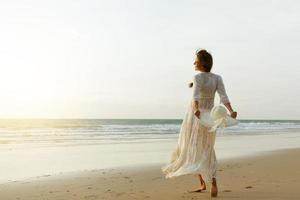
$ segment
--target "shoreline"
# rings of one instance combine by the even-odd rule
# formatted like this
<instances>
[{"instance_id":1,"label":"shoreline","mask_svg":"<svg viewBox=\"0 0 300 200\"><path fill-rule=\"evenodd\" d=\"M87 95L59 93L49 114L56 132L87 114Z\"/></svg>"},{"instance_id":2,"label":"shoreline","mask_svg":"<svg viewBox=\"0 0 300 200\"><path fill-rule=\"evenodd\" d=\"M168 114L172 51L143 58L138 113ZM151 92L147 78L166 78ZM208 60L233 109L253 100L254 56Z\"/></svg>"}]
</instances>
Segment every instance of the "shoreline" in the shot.
<instances>
[{"instance_id":1,"label":"shoreline","mask_svg":"<svg viewBox=\"0 0 300 200\"><path fill-rule=\"evenodd\" d=\"M163 200L174 199L205 199L210 198L209 193L210 185L207 185L206 191L199 193L189 193L188 191L195 189L198 185L198 179L196 175L186 175L169 179L165 179L160 169L163 164L153 164L123 167L116 167L109 169L102 169L86 170L34 177L18 181L12 181L0 184L0 199L26 199L30 200L47 199L125 199L159 199ZM261 154L249 155L245 157L231 158L220 160L218 164L217 176L218 190L219 188L218 198L231 199L300 199L300 192L298 189L300 185L300 171L299 173L300 162L298 158L300 155L300 148L292 148L294 149L275 150L262 152Z\"/></svg>"},{"instance_id":2,"label":"shoreline","mask_svg":"<svg viewBox=\"0 0 300 200\"><path fill-rule=\"evenodd\" d=\"M0 153L1 159L0 184L15 180L19 181L40 176L55 176L72 172L96 169L105 169L132 166L139 166L143 167L148 165L157 164L165 164L169 161L171 152L174 150L177 144L177 139L172 139L168 140L152 142L125 143L101 145L78 145L62 146L38 146L22 144L21 146L7 146L1 149ZM293 133L288 132L269 135L230 135L222 136L216 139L215 148L217 159L219 161L232 158L236 159L250 156L263 154L268 151L289 148L300 148L300 137L299 133Z\"/></svg>"}]
</instances>

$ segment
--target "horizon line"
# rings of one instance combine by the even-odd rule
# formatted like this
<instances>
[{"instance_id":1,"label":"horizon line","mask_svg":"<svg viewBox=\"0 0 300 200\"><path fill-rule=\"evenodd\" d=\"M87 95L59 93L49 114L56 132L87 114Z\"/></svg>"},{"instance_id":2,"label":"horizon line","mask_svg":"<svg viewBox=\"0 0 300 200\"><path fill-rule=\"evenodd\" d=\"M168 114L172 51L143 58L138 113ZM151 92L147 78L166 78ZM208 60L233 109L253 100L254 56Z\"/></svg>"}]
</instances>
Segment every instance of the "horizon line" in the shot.
<instances>
[{"instance_id":1,"label":"horizon line","mask_svg":"<svg viewBox=\"0 0 300 200\"><path fill-rule=\"evenodd\" d=\"M183 118L0 118L0 120L183 120ZM285 121L300 121L300 119L236 119L238 120L247 121L256 120L260 120Z\"/></svg>"}]
</instances>

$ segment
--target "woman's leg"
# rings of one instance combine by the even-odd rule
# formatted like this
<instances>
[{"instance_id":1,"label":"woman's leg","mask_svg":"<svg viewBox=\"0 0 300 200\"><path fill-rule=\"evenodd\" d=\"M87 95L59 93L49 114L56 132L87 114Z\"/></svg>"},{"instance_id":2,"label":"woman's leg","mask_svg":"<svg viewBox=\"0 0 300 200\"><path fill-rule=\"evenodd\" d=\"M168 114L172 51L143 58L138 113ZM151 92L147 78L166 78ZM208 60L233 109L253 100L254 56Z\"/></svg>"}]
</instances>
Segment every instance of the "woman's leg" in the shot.
<instances>
[{"instance_id":1,"label":"woman's leg","mask_svg":"<svg viewBox=\"0 0 300 200\"><path fill-rule=\"evenodd\" d=\"M202 177L200 173L199 175L200 185L200 189L203 190L207 189L206 188L206 186L205 182Z\"/></svg>"},{"instance_id":2,"label":"woman's leg","mask_svg":"<svg viewBox=\"0 0 300 200\"><path fill-rule=\"evenodd\" d=\"M207 189L206 188L205 182L202 177L200 173L198 176L199 176L200 184L200 188L199 188L195 190L189 191L192 192L200 192Z\"/></svg>"},{"instance_id":3,"label":"woman's leg","mask_svg":"<svg viewBox=\"0 0 300 200\"><path fill-rule=\"evenodd\" d=\"M216 183L216 178L214 178L216 177L212 178L212 182L211 191L210 190L211 194L211 197L216 197L218 193L217 182Z\"/></svg>"}]
</instances>

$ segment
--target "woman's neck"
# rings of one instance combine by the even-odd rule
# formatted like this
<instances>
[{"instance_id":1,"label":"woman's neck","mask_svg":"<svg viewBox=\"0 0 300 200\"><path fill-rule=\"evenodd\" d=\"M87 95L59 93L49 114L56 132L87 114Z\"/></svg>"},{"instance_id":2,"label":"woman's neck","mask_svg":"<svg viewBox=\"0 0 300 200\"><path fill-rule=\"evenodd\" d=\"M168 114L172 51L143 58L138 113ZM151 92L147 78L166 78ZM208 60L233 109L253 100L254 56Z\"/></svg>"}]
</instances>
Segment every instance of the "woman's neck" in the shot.
<instances>
[{"instance_id":1,"label":"woman's neck","mask_svg":"<svg viewBox=\"0 0 300 200\"><path fill-rule=\"evenodd\" d=\"M197 70L199 74L200 73L211 73L209 72Z\"/></svg>"}]
</instances>

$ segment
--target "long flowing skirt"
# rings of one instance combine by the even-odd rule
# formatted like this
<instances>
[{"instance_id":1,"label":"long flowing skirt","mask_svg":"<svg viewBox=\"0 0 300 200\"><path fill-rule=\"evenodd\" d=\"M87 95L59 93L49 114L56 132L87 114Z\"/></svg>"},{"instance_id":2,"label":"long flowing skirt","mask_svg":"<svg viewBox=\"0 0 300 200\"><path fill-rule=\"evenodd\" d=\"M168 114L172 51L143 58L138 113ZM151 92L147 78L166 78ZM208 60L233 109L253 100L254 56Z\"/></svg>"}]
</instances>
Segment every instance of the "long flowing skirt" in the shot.
<instances>
[{"instance_id":1,"label":"long flowing skirt","mask_svg":"<svg viewBox=\"0 0 300 200\"><path fill-rule=\"evenodd\" d=\"M193 110L192 101L187 109L181 125L177 146L171 155L170 162L166 165L161 168L162 172L164 173L166 178L170 178L182 175L189 174L201 174L203 178L206 182L210 183L212 182L212 178L216 177L217 165L217 161L215 152L214 148L216 133L216 131L212 132L208 132L209 128L204 126L199 123L199 119L194 115ZM201 113L201 107L200 110Z\"/></svg>"}]
</instances>

